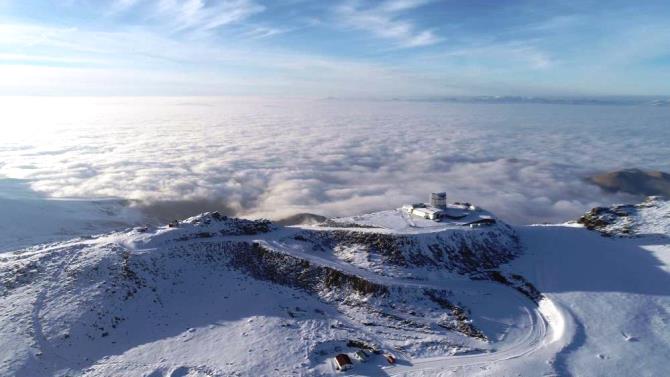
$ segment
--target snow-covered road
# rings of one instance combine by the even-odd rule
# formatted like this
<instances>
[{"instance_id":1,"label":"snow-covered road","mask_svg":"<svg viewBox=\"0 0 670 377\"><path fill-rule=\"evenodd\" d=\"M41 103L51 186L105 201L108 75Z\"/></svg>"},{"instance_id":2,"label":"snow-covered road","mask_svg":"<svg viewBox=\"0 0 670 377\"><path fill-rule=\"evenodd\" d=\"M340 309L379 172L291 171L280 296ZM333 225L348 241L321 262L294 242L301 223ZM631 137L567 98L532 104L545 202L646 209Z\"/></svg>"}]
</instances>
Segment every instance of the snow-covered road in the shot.
<instances>
[{"instance_id":1,"label":"snow-covered road","mask_svg":"<svg viewBox=\"0 0 670 377\"><path fill-rule=\"evenodd\" d=\"M457 355L423 358L406 359L405 362L384 368L384 372L390 376L413 375L439 375L443 373L460 372L487 371L491 366L527 356L539 350L548 351L549 358L569 342L574 330L573 320L568 311L562 308L549 297L545 296L538 305L513 289L495 283L474 281L467 278L455 278L441 281L404 280L381 275L325 255L320 255L306 251L294 246L288 250L286 245L277 240L258 240L263 246L279 252L295 255L319 265L327 266L354 275L362 277L369 281L390 286L400 286L442 289L463 294L467 292L473 295L481 294L483 286L498 296L496 300L505 300L508 304L520 308L520 315L513 319L513 328L520 330L508 333L512 335L501 341L493 343L490 349ZM537 274L541 275L545 272L537 270ZM476 308L472 309L486 310L486 308Z\"/></svg>"}]
</instances>

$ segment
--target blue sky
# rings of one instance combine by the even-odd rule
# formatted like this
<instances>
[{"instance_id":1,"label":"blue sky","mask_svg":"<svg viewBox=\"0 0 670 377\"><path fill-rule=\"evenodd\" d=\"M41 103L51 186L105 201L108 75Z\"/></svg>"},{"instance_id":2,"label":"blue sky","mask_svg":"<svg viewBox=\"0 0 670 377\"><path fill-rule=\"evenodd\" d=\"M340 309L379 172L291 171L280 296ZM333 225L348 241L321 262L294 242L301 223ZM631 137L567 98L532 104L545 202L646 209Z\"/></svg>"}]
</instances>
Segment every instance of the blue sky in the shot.
<instances>
[{"instance_id":1,"label":"blue sky","mask_svg":"<svg viewBox=\"0 0 670 377\"><path fill-rule=\"evenodd\" d=\"M411 0L366 1L358 0L304 1L225 0L0 0L0 95L256 95L373 97L377 98L470 95L598 96L603 95L670 95L670 5L665 1L611 1Z\"/></svg>"}]
</instances>

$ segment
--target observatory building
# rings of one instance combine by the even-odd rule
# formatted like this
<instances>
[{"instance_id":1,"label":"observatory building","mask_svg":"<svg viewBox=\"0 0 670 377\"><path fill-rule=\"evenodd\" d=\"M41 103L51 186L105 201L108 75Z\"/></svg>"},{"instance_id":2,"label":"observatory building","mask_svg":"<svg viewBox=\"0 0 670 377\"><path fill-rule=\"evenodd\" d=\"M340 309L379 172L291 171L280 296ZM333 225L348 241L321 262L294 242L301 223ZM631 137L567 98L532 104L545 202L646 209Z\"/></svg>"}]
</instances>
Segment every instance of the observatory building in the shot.
<instances>
[{"instance_id":1,"label":"observatory building","mask_svg":"<svg viewBox=\"0 0 670 377\"><path fill-rule=\"evenodd\" d=\"M446 192L440 192L436 193L431 193L430 200L430 205L435 208L439 209L444 210L447 208L447 196Z\"/></svg>"},{"instance_id":2,"label":"observatory building","mask_svg":"<svg viewBox=\"0 0 670 377\"><path fill-rule=\"evenodd\" d=\"M447 207L447 196L446 192L439 192L435 193L431 193L429 203L420 203L404 205L402 209L409 214L415 216L422 218L436 221L440 221Z\"/></svg>"}]
</instances>

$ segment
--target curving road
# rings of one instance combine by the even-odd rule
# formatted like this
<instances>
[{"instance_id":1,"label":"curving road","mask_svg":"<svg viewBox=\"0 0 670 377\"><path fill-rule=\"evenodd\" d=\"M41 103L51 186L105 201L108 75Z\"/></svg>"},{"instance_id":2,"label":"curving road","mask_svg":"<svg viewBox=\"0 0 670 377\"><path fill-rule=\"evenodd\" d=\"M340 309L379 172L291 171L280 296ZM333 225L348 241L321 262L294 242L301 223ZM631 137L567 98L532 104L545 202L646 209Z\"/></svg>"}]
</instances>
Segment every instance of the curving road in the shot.
<instances>
[{"instance_id":1,"label":"curving road","mask_svg":"<svg viewBox=\"0 0 670 377\"><path fill-rule=\"evenodd\" d=\"M546 295L537 306L525 296L510 288L505 288L510 294L505 299L513 301L523 312L523 318L516 318L515 322L528 330L513 338L492 344L496 349L491 352L487 352L426 358L407 359L408 364L397 364L393 366L384 367L384 372L391 376L418 374L423 371L433 375L439 374L440 371L455 370L462 368L483 367L506 362L541 351L547 351L547 360L551 360L558 351L570 340L575 326L571 315L550 297ZM386 285L406 286L466 291L473 290L474 281L467 279L446 281L440 285L432 282L406 281L386 276L382 276L370 271L339 260L305 252L297 247L293 248L277 240L273 241L259 241L266 247L276 251L299 256L312 262L340 270L344 272L362 277L370 281ZM539 275L543 271L537 271Z\"/></svg>"},{"instance_id":2,"label":"curving road","mask_svg":"<svg viewBox=\"0 0 670 377\"><path fill-rule=\"evenodd\" d=\"M567 335L566 328L567 319L566 313L557 307L554 302L545 297L538 308L532 309L524 308L528 323L528 331L522 336L507 344L493 352L417 359L411 359L409 365L397 365L384 370L391 376L397 376L429 371L433 375L445 370L455 370L462 368L491 365L495 363L500 363L529 355L539 350L547 347L555 343L560 345Z\"/></svg>"}]
</instances>

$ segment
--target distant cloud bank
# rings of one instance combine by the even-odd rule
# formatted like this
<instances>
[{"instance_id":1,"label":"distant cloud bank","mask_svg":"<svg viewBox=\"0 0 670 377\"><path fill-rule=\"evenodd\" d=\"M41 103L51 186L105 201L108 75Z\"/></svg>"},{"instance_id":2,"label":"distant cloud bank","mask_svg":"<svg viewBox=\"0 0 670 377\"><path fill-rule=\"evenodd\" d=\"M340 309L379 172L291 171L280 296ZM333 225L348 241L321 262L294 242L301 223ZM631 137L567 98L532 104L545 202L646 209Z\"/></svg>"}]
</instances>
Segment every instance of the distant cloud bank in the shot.
<instances>
[{"instance_id":1,"label":"distant cloud bank","mask_svg":"<svg viewBox=\"0 0 670 377\"><path fill-rule=\"evenodd\" d=\"M584 179L593 172L630 166L668 170L665 140L670 140L667 124L668 108L650 106L599 106L545 105L522 106L407 102L370 102L228 98L143 98L3 98L5 111L0 117L5 133L0 149L0 176L30 180L32 189L57 197L115 197L142 201L157 217L184 216L190 211L221 209L239 215L278 218L305 212L334 216L398 207L406 202L424 200L430 191L447 190L450 200L475 202L488 208L514 223L554 222L572 219L591 206L634 199L631 195L606 193Z\"/></svg>"}]
</instances>

